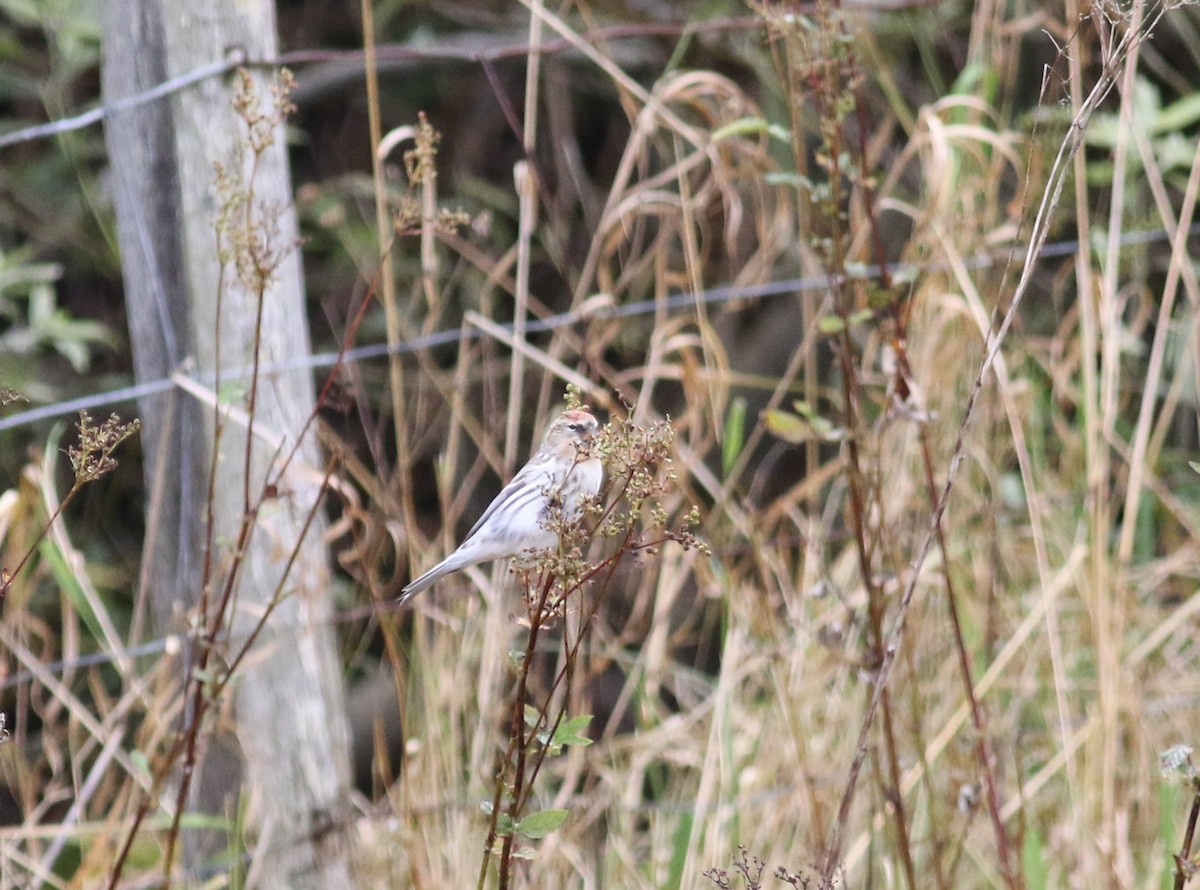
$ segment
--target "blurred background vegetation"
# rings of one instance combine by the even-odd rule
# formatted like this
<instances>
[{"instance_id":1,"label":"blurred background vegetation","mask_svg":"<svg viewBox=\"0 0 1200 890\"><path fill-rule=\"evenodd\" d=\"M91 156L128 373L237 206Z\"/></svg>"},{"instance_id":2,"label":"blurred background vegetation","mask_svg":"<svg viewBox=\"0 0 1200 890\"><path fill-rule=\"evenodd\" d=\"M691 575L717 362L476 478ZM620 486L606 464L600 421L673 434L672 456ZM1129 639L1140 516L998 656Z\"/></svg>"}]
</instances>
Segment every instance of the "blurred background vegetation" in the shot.
<instances>
[{"instance_id":1,"label":"blurred background vegetation","mask_svg":"<svg viewBox=\"0 0 1200 890\"><path fill-rule=\"evenodd\" d=\"M765 860L764 887L778 868L816 875L833 827L844 827L844 886L1169 887L1183 834L1187 789L1159 778L1157 752L1200 737L1200 665L1193 602L1198 574L1196 235L1172 231L1193 218L1200 119L1200 11L1188 3L1166 12L1132 60L1111 59L1119 86L1096 110L995 372L985 379L946 526L946 548L910 574L951 460L989 331L1009 306L1055 155L1116 38L1161 9L1136 3L856 3L833 9L662 2L567 3L553 9L594 56L545 26L537 115L525 112L530 10L515 3L379 2L374 9L383 133L427 121L436 133L436 201L462 224L423 230L400 144L386 159L389 209L403 222L392 253L406 342L468 324L473 336L403 353L407 416L394 424L385 357L353 362L322 412L326 446L345 457L350 503L333 503L338 599L362 797L353 825L365 886L464 886L476 878L494 713L463 691L503 667L483 662L486 640L517 638L506 608L442 590L419 619L372 610L460 534L524 455L563 390L551 358L645 416L670 415L680 443L677 512L699 504L714 555L629 568L605 603L577 705L595 716L592 744L546 775L545 797L573 813L562 830L531 844L527 886L647 887L752 886L738 847ZM0 147L0 384L25 396L6 416L133 383L102 131L97 126ZM281 45L298 80L289 135L315 352L336 352L380 265L358 5L290 0L278 6ZM147 647L138 669L167 691L171 662L136 598L145 491L133 442L115 475L85 492L65 517L80 564L48 546L3 604L5 622L85 706L103 716L125 681L109 664L74 663L107 647L72 591L71 573L86 573L125 645ZM0 746L0 885L18 887L47 846L36 828L63 818L96 751L63 695L0 646L0 705L18 738ZM99 0L0 0L0 121L5 132L79 113L99 101ZM64 483L62 417L0 429L0 520L5 565L14 565L44 516L43 490ZM509 398L513 353L471 319L512 321L522 217L512 170L528 159L539 184L524 288L530 319L579 312L568 324L534 332L519 405ZM87 851L119 826L128 777L106 777L54 871L58 886L92 886L104 869ZM851 813L837 811L891 625L910 580L916 593ZM252 847L235 812L226 822L230 853L195 883L240 886ZM976 729L963 715L962 654L970 660L987 719ZM371 307L353 345L385 343L385 311ZM982 798L988 769L999 788L995 814ZM155 867L150 840L126 874ZM656 119L643 90L675 116Z\"/></svg>"}]
</instances>

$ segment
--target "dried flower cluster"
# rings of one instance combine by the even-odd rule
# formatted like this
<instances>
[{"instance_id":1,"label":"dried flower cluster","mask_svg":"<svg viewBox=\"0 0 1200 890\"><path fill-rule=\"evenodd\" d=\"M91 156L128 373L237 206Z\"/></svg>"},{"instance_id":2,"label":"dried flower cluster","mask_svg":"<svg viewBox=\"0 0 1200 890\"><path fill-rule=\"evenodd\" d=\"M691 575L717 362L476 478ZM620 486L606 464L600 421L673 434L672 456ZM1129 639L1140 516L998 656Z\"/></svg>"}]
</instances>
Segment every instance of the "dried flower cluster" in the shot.
<instances>
[{"instance_id":1,"label":"dried flower cluster","mask_svg":"<svg viewBox=\"0 0 1200 890\"><path fill-rule=\"evenodd\" d=\"M89 413L84 410L80 412L78 445L68 447L68 455L74 472L77 486L94 481L109 473L117 467L117 462L112 456L113 451L123 442L140 430L141 423L138 418L124 424L115 413L98 426L94 425Z\"/></svg>"}]
</instances>

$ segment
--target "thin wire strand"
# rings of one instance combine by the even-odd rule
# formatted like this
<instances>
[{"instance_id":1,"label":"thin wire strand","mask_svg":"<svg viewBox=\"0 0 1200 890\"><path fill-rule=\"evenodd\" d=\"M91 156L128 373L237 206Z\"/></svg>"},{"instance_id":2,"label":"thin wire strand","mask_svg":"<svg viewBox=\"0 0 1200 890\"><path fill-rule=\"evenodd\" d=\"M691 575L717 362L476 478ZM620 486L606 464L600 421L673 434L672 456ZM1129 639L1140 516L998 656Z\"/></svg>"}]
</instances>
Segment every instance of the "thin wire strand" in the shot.
<instances>
[{"instance_id":1,"label":"thin wire strand","mask_svg":"<svg viewBox=\"0 0 1200 890\"><path fill-rule=\"evenodd\" d=\"M165 653L183 652L194 640L184 633L173 633L122 649L118 652L103 651L84 654L76 658L50 661L41 663L42 671L20 670L14 672L0 681L0 692L36 679L43 673L58 675L82 668L102 666L124 659L134 659ZM377 603L349 608L333 614L321 623L327 627L368 619L378 614L380 607ZM277 640L311 628L314 622L307 620L272 625L263 639ZM231 645L244 642L250 636L248 632L244 634L232 634L224 641ZM384 604L384 608L400 608L399 603Z\"/></svg>"},{"instance_id":2,"label":"thin wire strand","mask_svg":"<svg viewBox=\"0 0 1200 890\"><path fill-rule=\"evenodd\" d=\"M165 391L176 385L169 378L40 407L0 420L0 431L79 411L118 403ZM701 294L682 293L668 296L664 302L670 309L693 308L697 299L709 303L724 303L742 299L775 297L827 288L829 283L826 277L809 277L772 282L754 286L712 288ZM45 669L56 675L74 669L107 664L119 659L156 654L187 643L187 638L177 633L114 652L91 653L74 659L46 663ZM643 301L595 311L563 313L528 322L527 332L547 332L590 318L617 318L652 314L657 306L656 301ZM467 326L435 333L399 344L397 351L403 353L461 342L483 336L482 332ZM334 366L338 361L340 353L328 352L267 366L266 373ZM347 350L341 357L344 362L361 361L384 356L390 351L385 343ZM1161 230L1129 232L1121 240L1122 247L1168 240L1168 234ZM1037 258L1071 256L1079 247L1078 241L1064 241L1046 245ZM367 617L375 606L350 609L330 617L329 624L336 624ZM987 268L1009 260L1006 255L994 254L975 257L966 264L969 268ZM0 691L36 679L31 671L19 671L0 681ZM273 628L275 634L299 631L301 624ZM875 278L881 273L877 265L865 268L864 277ZM1189 237L1200 236L1200 222L1188 228ZM891 267L892 274L902 274L916 267ZM497 325L510 332L512 325Z\"/></svg>"},{"instance_id":3,"label":"thin wire strand","mask_svg":"<svg viewBox=\"0 0 1200 890\"><path fill-rule=\"evenodd\" d=\"M240 67L271 68L320 64L339 61L361 62L365 56L363 50L299 50L268 59L251 59L243 46L230 47L224 60L211 62L169 79L143 91L115 101L103 103L85 112L66 118L22 128L0 135L0 149L90 127L103 121L112 115L163 99L204 80L229 74ZM758 29L766 26L759 15L715 19L699 23L651 23L635 25L617 25L586 32L579 36L586 42L593 43L658 36L678 36L683 33L708 33ZM385 61L441 62L450 61L483 64L502 59L522 57L528 50L527 44L515 41L485 49L475 49L447 44L424 47L386 45L378 47L378 57ZM572 50L572 44L565 40L549 41L540 51L553 54Z\"/></svg>"},{"instance_id":4,"label":"thin wire strand","mask_svg":"<svg viewBox=\"0 0 1200 890\"><path fill-rule=\"evenodd\" d=\"M132 109L169 96L199 82L234 71L239 67L247 64L247 56L243 49L235 48L230 50L225 60L210 63L165 81L137 94L103 104L79 115L24 128L0 135L0 149L21 143L33 141L85 128L101 122L113 114Z\"/></svg>"},{"instance_id":5,"label":"thin wire strand","mask_svg":"<svg viewBox=\"0 0 1200 890\"><path fill-rule=\"evenodd\" d=\"M361 59L362 51L297 51L269 60L250 60L242 47L232 47L224 60L211 62L136 94L101 105L78 115L0 134L0 149L92 126L117 113L158 101L206 79L225 75L242 66L273 67ZM0 432L75 413L130 401L167 391L178 385L168 377L34 408L0 419ZM699 294L681 293L669 296L663 301L668 310L694 308L697 303L718 304L747 299L779 297L825 289L831 284L825 275L769 282L761 285L716 287ZM641 37L678 35L685 27L693 32L748 30L763 26L759 16L743 16L686 24L614 26L579 35L588 43ZM424 48L393 45L379 47L379 58L391 61L460 61L480 64L525 54L528 48L523 42L480 50L448 46ZM476 339L485 335L474 327L464 326L409 340L390 350L385 343L351 348L339 357L346 362L358 362L383 357L392 352L403 354ZM541 333L556 330L585 320L648 316L662 305L657 301L647 300L617 306L562 313L527 322L527 333ZM53 673L107 664L121 658L150 656L187 643L185 637L174 634L114 652L99 652L44 665ZM339 352L326 352L264 366L265 373L328 368L338 364ZM1119 240L1122 247L1168 240L1165 230L1128 232ZM1079 251L1079 241L1064 241L1044 246L1037 258L1069 256ZM967 263L968 268L986 268L1011 260L1007 252L977 256ZM0 691L36 679L30 671L18 671L0 682ZM543 53L557 53L572 49L567 41L546 41L540 48ZM353 609L331 617L331 624L364 618L362 609ZM249 368L236 368L223 371L216 385L245 376ZM863 269L863 278L878 279L881 269L876 264ZM892 268L898 274L922 271L913 265ZM1188 229L1188 237L1200 236L1200 222ZM298 626L276 628L275 633L298 630ZM512 323L498 326L511 333Z\"/></svg>"},{"instance_id":6,"label":"thin wire strand","mask_svg":"<svg viewBox=\"0 0 1200 890\"><path fill-rule=\"evenodd\" d=\"M614 306L576 310L529 321L526 326L527 333L542 333L556 330L582 321L634 317L649 315L662 305L671 310L694 308L697 301L707 304L721 304L746 299L779 297L826 289L830 282L824 275L768 282L760 285L714 287L700 294L680 293L668 296L663 301L647 300ZM31 425L46 420L135 400L167 391L177 385L168 377L84 396L31 409L0 419L0 432ZM371 344L350 349L343 353L330 351L263 365L262 374L276 374L298 370L311 370L334 367L340 359L348 364L387 356L392 350L385 344ZM460 344L486 335L470 325L433 333L397 344L395 354L406 354L451 344ZM1166 241L1169 236L1163 229L1125 233L1120 242L1122 247ZM1079 242L1074 240L1047 244L1038 255L1038 259L1073 255L1079 248ZM975 256L965 266L974 269L987 268L1011 261L1007 252ZM939 269L939 264L922 266L908 265L891 266L889 272L898 276ZM227 382L241 379L250 372L248 367L224 369L214 389ZM881 273L878 264L864 267L862 277L877 280ZM1188 237L1200 236L1200 222L1188 228ZM511 323L496 325L508 334L514 330ZM208 385L189 374L198 384Z\"/></svg>"},{"instance_id":7,"label":"thin wire strand","mask_svg":"<svg viewBox=\"0 0 1200 890\"><path fill-rule=\"evenodd\" d=\"M363 63L364 50L298 50L267 59L250 59L244 47L234 46L229 49L224 60L211 62L140 92L113 102L107 102L74 116L14 130L0 136L0 149L81 129L100 123L113 114L166 98L198 82L228 74L240 67L271 68L344 62ZM757 30L766 28L766 21L760 15L745 15L684 22L653 22L613 25L579 33L579 40L594 45L623 40ZM446 42L429 46L390 44L377 47L378 60L388 62L459 62L484 65L504 59L521 58L529 51L528 42L514 41L483 49L456 45ZM863 11L895 12L935 5L938 0L858 0L856 8ZM544 54L560 54L576 49L570 40L545 40L538 49Z\"/></svg>"}]
</instances>

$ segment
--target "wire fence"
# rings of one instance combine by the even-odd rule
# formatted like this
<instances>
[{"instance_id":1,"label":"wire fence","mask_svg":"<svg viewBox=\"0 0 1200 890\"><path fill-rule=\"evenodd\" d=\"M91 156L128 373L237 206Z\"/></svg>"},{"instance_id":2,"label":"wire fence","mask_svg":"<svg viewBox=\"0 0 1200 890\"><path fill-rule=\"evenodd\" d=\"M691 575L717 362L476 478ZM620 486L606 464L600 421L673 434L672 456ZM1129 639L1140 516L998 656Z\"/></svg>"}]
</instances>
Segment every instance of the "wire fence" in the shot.
<instances>
[{"instance_id":1,"label":"wire fence","mask_svg":"<svg viewBox=\"0 0 1200 890\"><path fill-rule=\"evenodd\" d=\"M363 51L299 51L268 60L249 59L243 49L233 48L225 58L200 67L131 96L105 103L78 115L0 134L0 149L96 125L112 115L161 100L202 81L228 74L240 67L276 67L363 60ZM674 310L746 300L763 300L829 289L829 276L810 276L745 286L719 286L700 292L677 293L661 299L564 312L524 323L526 333L549 332L588 320L647 316L663 309ZM341 352L326 352L262 366L265 373L331 368L341 362L354 363L469 341L487 335L477 328L467 325L408 340L392 348L385 344L362 345ZM180 384L168 377L31 408L0 419L0 433L86 410L104 408L168 391ZM685 24L664 23L600 28L579 35L585 41L593 44L630 38L750 30L765 26L760 16L742 16ZM380 46L377 53L379 61L460 61L483 64L528 53L526 43L510 42L485 48ZM112 652L98 652L43 664L42 671L58 675L125 659L157 655L186 646L187 638L173 633ZM966 265L974 270L1022 262L1022 253L1016 248L973 257ZM1122 247L1169 241L1172 234L1160 229L1124 233L1119 242ZM1045 245L1038 258L1071 256L1081 250L1079 241L1067 240ZM331 625L368 617L374 606L351 608L330 617ZM0 681L0 691L33 681L38 676L33 671L17 671ZM245 376L249 368L226 368L216 381L202 381L188 373L195 382L218 387L224 381ZM938 265L893 265L887 271L898 276L939 270ZM573 50L573 45L565 41L546 41L538 47L543 55ZM878 266L867 266L861 272L862 278L878 279L884 271ZM299 631L301 626L272 626L276 637ZM894 1L859 6L895 9ZM1188 237L1200 236L1200 223L1188 228ZM515 326L511 323L497 325L504 333L513 333Z\"/></svg>"},{"instance_id":2,"label":"wire fence","mask_svg":"<svg viewBox=\"0 0 1200 890\"><path fill-rule=\"evenodd\" d=\"M240 67L279 67L366 60L363 50L305 50L282 54L274 59L251 59L242 47L232 47L226 57L167 80L141 92L103 104L79 115L0 134L0 149L92 126L113 115L161 100L202 81L228 74ZM396 345L374 344L351 348L343 354L327 352L261 366L265 373L330 368L341 359L350 364L394 354L404 354L482 337L484 332L468 325L423 336ZM0 418L0 432L88 410L103 408L166 392L179 384L167 377L40 406ZM701 22L616 25L580 32L579 39L588 44L658 36L674 37L761 29L766 25L760 15L715 18ZM459 61L486 65L497 60L521 57L529 51L528 43L514 40L487 47L456 46L445 43L431 46L381 45L376 54L379 61ZM760 285L715 287L700 293L681 293L668 296L664 303L667 310L748 299L776 297L821 290L831 284L825 275L776 281ZM617 306L571 311L524 323L526 333L548 332L592 318L615 318L648 315L664 307L661 301L640 301ZM1019 261L1016 250L977 256L967 267L982 268ZM1168 240L1168 233L1158 230L1127 233L1121 238L1121 246ZM920 0L908 4L894 0L861 0L856 7L891 11L925 4ZM1071 255L1079 250L1078 241L1065 241L1045 246L1040 257ZM548 40L539 44L539 52L546 55L571 51L575 45L565 40ZM248 366L224 369L212 383L216 389L223 381L243 379L249 372ZM894 274L916 274L916 267L894 266L888 270ZM883 271L876 265L863 270L863 277L877 279ZM511 323L498 325L504 333L512 333L516 327ZM1190 238L1200 233L1199 223L1188 232ZM206 383L185 371L180 371L200 385ZM938 267L924 266L925 272Z\"/></svg>"},{"instance_id":3,"label":"wire fence","mask_svg":"<svg viewBox=\"0 0 1200 890\"><path fill-rule=\"evenodd\" d=\"M829 288L829 278L815 276L770 282L753 286L724 286L697 293L681 293L668 296L662 301L647 300L593 311L562 313L527 322L526 332L547 332L593 318L618 318L650 315L664 306L673 311L693 307L698 300L711 305L739 300L775 298ZM0 420L0 432L83 410L108 406L168 390L178 384L167 378L39 407ZM173 633L114 652L96 652L72 659L46 663L42 669L56 675L120 660L160 654L188 644L185 637ZM410 340L390 350L386 344L368 345L347 350L341 357L343 361L354 362L383 357L394 351L402 354L478 338L484 333L466 325ZM340 353L328 352L263 367L270 372L331 367L338 363ZM1171 234L1161 230L1128 232L1119 240L1122 247L1169 241ZM1020 255L1005 252L974 257L967 265L971 268L987 268L1018 261ZM1040 258L1072 256L1079 250L1079 241L1065 241L1049 244L1041 251ZM351 608L332 615L328 623L335 625L368 617L375 606ZM0 682L0 692L37 678L32 671L17 671ZM278 637L302 630L302 626L274 625L271 632ZM899 265L888 269L894 275L913 274L917 267ZM863 277L878 278L883 271L876 266L864 268ZM1200 237L1200 223L1189 228L1188 237ZM511 334L512 323L497 326ZM239 368L228 376L242 373Z\"/></svg>"},{"instance_id":4,"label":"wire fence","mask_svg":"<svg viewBox=\"0 0 1200 890\"><path fill-rule=\"evenodd\" d=\"M168 79L154 86L121 99L106 101L87 111L67 118L16 129L0 135L0 149L90 127L116 114L167 98L183 89L211 78L227 75L240 67L259 68L293 67L338 62L365 63L366 55L364 50L303 50L286 53L270 59L252 59L243 47L230 47L225 57ZM423 47L391 44L379 45L375 54L378 63L455 61L485 65L508 58L521 58L529 52L529 43L516 40L502 41L491 47L475 47L445 43ZM672 37L758 29L766 26L760 16L722 17L695 23L651 23L603 27L579 33L580 41L594 45L619 40L659 36ZM542 41L537 48L541 55L551 55L572 51L576 46L564 39ZM469 35L478 41L480 35Z\"/></svg>"},{"instance_id":5,"label":"wire fence","mask_svg":"<svg viewBox=\"0 0 1200 890\"><path fill-rule=\"evenodd\" d=\"M683 292L670 295L662 300L648 300L561 313L525 322L524 328L527 333L549 332L588 320L648 316L662 309L677 310L693 307L698 303L712 305L744 300L776 298L827 289L831 284L827 276L810 276L769 282L757 285L719 286L700 292ZM385 357L390 354L408 354L445 345L458 344L485 336L478 328L466 325L433 333L396 344L393 348L384 343L352 347L344 352L324 352L262 365L260 371L269 375L297 370L315 370L333 367L341 361L352 363ZM31 425L46 420L129 402L168 391L178 385L170 376L32 408L0 419L0 432ZM975 256L966 265L973 270L1020 262L1020 253L1015 250ZM1169 241L1172 235L1162 229L1126 232L1119 241L1122 247ZM1038 258L1073 256L1081 247L1076 239L1046 244ZM191 374L185 374L197 383L217 388L226 381L245 379L250 370L248 366L224 369L216 381L202 381ZM919 272L943 271L947 268L934 263L921 266L898 264L887 268L893 276L912 276ZM862 269L862 277L878 280L883 271L877 264ZM503 333L512 333L516 326L512 322L496 325ZM1200 236L1199 222L1188 229L1188 237Z\"/></svg>"}]
</instances>

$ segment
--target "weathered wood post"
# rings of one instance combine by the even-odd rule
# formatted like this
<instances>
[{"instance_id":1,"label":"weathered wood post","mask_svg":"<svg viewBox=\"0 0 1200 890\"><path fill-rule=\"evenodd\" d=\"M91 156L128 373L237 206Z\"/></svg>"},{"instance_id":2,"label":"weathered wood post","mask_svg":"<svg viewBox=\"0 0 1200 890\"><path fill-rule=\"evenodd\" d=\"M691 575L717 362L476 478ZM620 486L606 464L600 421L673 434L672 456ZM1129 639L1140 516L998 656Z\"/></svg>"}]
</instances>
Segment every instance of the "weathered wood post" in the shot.
<instances>
[{"instance_id":1,"label":"weathered wood post","mask_svg":"<svg viewBox=\"0 0 1200 890\"><path fill-rule=\"evenodd\" d=\"M320 494L320 473L296 471L260 512L241 567L232 622L236 632L253 626L279 588L284 594L235 684L237 730L260 847L262 885L275 888L342 888L350 886L349 850L336 828L345 818L349 779L346 724L340 670L335 651L322 516L303 534L304 523ZM235 75L206 78L165 100L115 113L106 123L135 366L139 378L162 378L190 358L203 384L214 386L217 356L224 367L247 367L252 359L259 295L218 259L216 228L220 200L214 187L214 162L236 170L247 130L233 108ZM146 554L156 619L178 630L199 599L208 471L214 431L213 410L177 391L142 402L150 523ZM254 59L273 58L277 48L272 0L127 0L105 4L104 93L109 103L237 52ZM261 359L266 364L304 354L309 344L300 261L294 250L285 250L262 295ZM223 577L234 561L229 549L244 515L245 426L227 419L222 425L216 480L216 577ZM263 375L254 407L254 425L292 444L315 406L311 375L302 369ZM270 242L279 251L295 243L297 232L283 131L278 125L254 175L253 198L276 211ZM278 455L259 440L254 445L248 489L253 500ZM299 465L319 470L321 457L311 433L298 452ZM254 88L269 108L271 74L254 72Z\"/></svg>"}]
</instances>

